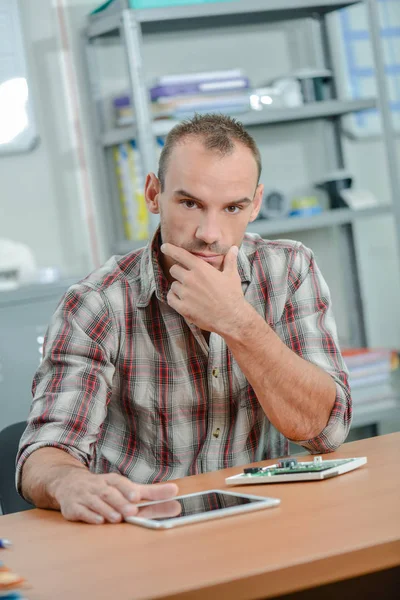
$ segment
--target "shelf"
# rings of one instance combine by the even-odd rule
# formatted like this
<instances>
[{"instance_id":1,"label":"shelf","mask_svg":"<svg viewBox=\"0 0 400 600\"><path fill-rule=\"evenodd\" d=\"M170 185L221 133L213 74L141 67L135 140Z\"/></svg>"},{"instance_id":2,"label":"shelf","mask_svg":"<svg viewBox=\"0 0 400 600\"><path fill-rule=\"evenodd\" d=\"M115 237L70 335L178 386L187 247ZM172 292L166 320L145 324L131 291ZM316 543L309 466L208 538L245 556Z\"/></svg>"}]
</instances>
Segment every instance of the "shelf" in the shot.
<instances>
[{"instance_id":1,"label":"shelf","mask_svg":"<svg viewBox=\"0 0 400 600\"><path fill-rule=\"evenodd\" d=\"M307 217L290 217L283 219L259 220L249 224L247 231L250 233L256 233L263 237L285 233L295 232L329 227L352 223L359 219L375 217L391 213L392 209L391 205L384 205L373 208L362 210L353 210L345 208L326 211L318 215Z\"/></svg>"},{"instance_id":2,"label":"shelf","mask_svg":"<svg viewBox=\"0 0 400 600\"><path fill-rule=\"evenodd\" d=\"M254 0L237 1L222 3L221 2L147 9L138 9L134 11L136 20L142 24L145 30L164 30L182 28L215 26L259 22L264 18L267 22L309 17L317 13L323 15L336 10L359 3L363 0ZM102 13L92 17L86 31L88 38L117 33L120 26L120 10L113 12L112 7Z\"/></svg>"},{"instance_id":3,"label":"shelf","mask_svg":"<svg viewBox=\"0 0 400 600\"><path fill-rule=\"evenodd\" d=\"M271 235L322 228L352 223L359 219L365 218L378 217L385 214L390 214L392 211L391 205L385 205L374 208L362 210L339 209L322 212L322 214L311 217L289 217L284 219L268 220L261 220L248 224L247 233L256 233L263 237ZM146 241L142 241L138 242L125 240L120 240L112 250L118 254L126 254L146 245Z\"/></svg>"},{"instance_id":4,"label":"shelf","mask_svg":"<svg viewBox=\"0 0 400 600\"><path fill-rule=\"evenodd\" d=\"M316 13L325 14L357 3L361 0L255 0L237 1L224 3L196 4L153 9L136 10L137 19L140 23L180 20L223 17L230 17L236 15L248 16L255 15L259 21L262 15L268 16L268 20L284 20L309 17Z\"/></svg>"},{"instance_id":5,"label":"shelf","mask_svg":"<svg viewBox=\"0 0 400 600\"><path fill-rule=\"evenodd\" d=\"M266 109L259 111L253 111L237 115L238 120L248 127L257 126L279 124L326 118L332 118L354 112L372 109L376 107L376 100L372 98L355 100L334 100L307 104L294 108ZM136 137L135 126L114 128L103 135L101 141L103 147L107 147L126 142ZM153 134L156 136L165 136L179 121L166 119L153 122Z\"/></svg>"}]
</instances>

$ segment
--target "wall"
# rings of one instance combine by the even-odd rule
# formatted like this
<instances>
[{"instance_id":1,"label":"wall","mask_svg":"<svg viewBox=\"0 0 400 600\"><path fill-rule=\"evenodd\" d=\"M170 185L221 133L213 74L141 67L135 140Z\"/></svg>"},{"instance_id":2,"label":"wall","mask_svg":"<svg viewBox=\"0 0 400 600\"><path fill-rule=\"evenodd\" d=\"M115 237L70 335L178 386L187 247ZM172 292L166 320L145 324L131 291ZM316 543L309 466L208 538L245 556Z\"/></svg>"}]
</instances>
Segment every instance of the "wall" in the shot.
<instances>
[{"instance_id":1,"label":"wall","mask_svg":"<svg viewBox=\"0 0 400 600\"><path fill-rule=\"evenodd\" d=\"M28 48L28 56L41 145L31 154L0 158L0 178L2 182L0 233L28 243L34 250L41 265L59 264L67 274L84 273L109 254L107 234L109 215L104 209L110 197L103 187L94 148L81 39L86 13L99 4L98 0L41 0L39 12L30 2L21 2L23 21ZM304 43L308 31L306 22L263 25L234 29L224 28L207 32L151 35L145 37L144 58L149 81L167 70L177 72L235 67L244 67L255 84L261 85L273 77L316 61L312 45ZM400 323L396 304L400 290L398 265L392 217L383 217L356 227L369 340L371 345L399 345ZM321 132L323 126L320 122L252 129L261 147L264 165L264 184L292 193L309 188L309 183L333 166ZM319 263L331 288L340 336L344 344L348 338L347 309L344 296L341 259L334 230L324 229L295 236L314 249ZM371 189L385 202L390 199L384 166L382 142L378 141L347 142L346 157L357 182ZM126 73L123 52L118 44L107 41L99 53L104 95L108 97L126 87ZM94 250L87 221L95 228L99 248ZM60 24L65 20L66 36L61 36ZM78 92L77 107L73 101L75 84ZM65 52L65 37L70 49ZM68 59L73 70L68 72ZM18 197L18 210L14 209ZM74 108L79 110L77 119ZM95 208L89 206L94 200Z\"/></svg>"},{"instance_id":2,"label":"wall","mask_svg":"<svg viewBox=\"0 0 400 600\"><path fill-rule=\"evenodd\" d=\"M92 268L94 261L89 244L88 229L86 223L87 215L83 202L82 177L74 126L66 93L63 56L60 39L58 17L55 1L40 0L40 4L24 1L20 5L32 94L40 139L39 145L31 153L1 156L0 165L1 196L0 201L0 236L27 243L33 250L39 266L55 265L60 267L63 275L80 276Z\"/></svg>"}]
</instances>

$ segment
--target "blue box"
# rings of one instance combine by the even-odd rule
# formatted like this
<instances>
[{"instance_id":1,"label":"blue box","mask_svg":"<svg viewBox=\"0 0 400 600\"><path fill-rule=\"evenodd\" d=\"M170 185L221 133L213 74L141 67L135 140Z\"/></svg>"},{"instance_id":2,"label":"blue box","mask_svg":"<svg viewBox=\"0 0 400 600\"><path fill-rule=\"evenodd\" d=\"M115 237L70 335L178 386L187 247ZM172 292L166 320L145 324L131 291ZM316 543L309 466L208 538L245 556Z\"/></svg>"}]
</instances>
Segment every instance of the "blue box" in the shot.
<instances>
[{"instance_id":1,"label":"blue box","mask_svg":"<svg viewBox=\"0 0 400 600\"><path fill-rule=\"evenodd\" d=\"M172 6L183 5L196 4L207 3L226 2L239 1L237 0L129 0L129 6L132 8L142 9L151 8L155 8Z\"/></svg>"},{"instance_id":2,"label":"blue box","mask_svg":"<svg viewBox=\"0 0 400 600\"><path fill-rule=\"evenodd\" d=\"M166 7L183 5L207 3L240 1L238 0L128 0L129 7L135 9L144 9ZM118 4L118 0L108 0L102 3L99 7L92 11L90 15L96 15L110 9L114 9Z\"/></svg>"}]
</instances>

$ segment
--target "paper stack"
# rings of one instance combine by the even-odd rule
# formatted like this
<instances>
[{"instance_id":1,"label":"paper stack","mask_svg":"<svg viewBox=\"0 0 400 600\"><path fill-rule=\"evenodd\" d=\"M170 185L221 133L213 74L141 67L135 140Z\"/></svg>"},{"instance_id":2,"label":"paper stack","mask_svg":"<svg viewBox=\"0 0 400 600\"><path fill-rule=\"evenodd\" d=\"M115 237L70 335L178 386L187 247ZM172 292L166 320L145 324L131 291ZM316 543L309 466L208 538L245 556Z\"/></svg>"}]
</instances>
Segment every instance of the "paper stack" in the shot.
<instances>
[{"instance_id":1,"label":"paper stack","mask_svg":"<svg viewBox=\"0 0 400 600\"><path fill-rule=\"evenodd\" d=\"M240 69L215 71L187 74L161 76L149 90L153 118L167 118L180 119L189 118L197 113L219 112L230 115L246 112L251 109L250 98L250 81ZM121 126L132 124L134 117L130 97L127 93L114 99L114 108L116 116L116 125Z\"/></svg>"},{"instance_id":2,"label":"paper stack","mask_svg":"<svg viewBox=\"0 0 400 600\"><path fill-rule=\"evenodd\" d=\"M374 349L361 348L357 349L349 349L342 352L346 364L349 370L349 381L352 392L353 405L361 405L385 401L397 402L398 392L393 386L392 381L392 372L399 367L399 360L397 352L387 349Z\"/></svg>"}]
</instances>

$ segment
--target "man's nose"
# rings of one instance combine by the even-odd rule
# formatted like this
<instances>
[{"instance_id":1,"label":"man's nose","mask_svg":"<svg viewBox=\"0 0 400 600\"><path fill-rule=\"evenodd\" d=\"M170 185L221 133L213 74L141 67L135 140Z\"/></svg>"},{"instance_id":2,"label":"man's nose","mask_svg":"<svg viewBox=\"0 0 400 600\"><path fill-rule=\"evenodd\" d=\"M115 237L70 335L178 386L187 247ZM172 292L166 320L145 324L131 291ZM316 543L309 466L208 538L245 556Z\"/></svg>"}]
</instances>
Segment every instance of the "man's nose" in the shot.
<instances>
[{"instance_id":1,"label":"man's nose","mask_svg":"<svg viewBox=\"0 0 400 600\"><path fill-rule=\"evenodd\" d=\"M197 229L196 234L196 238L201 240L209 245L220 241L221 234L219 225L216 217L211 215L204 215L202 220Z\"/></svg>"}]
</instances>

